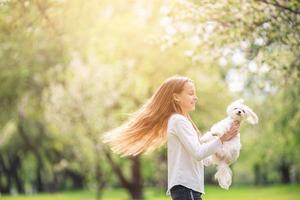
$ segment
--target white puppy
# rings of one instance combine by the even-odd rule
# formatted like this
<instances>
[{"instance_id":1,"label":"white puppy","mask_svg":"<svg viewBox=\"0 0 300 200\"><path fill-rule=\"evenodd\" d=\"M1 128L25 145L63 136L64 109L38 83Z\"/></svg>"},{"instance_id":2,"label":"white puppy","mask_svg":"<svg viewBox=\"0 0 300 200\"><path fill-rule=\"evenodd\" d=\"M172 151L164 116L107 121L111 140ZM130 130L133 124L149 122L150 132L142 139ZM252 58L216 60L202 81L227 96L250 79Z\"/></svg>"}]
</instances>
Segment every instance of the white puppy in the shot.
<instances>
[{"instance_id":1,"label":"white puppy","mask_svg":"<svg viewBox=\"0 0 300 200\"><path fill-rule=\"evenodd\" d=\"M235 137L230 140L223 143L222 147L218 149L216 153L210 156L203 160L203 164L206 166L213 165L211 164L217 165L217 171L215 175L215 179L217 179L220 186L225 189L228 189L231 184L232 180L232 172L229 166L238 159L241 147L240 138L240 132ZM256 114L247 106L243 103L243 99L240 99L230 104L227 108L227 116L228 117L213 125L210 131L206 133L200 138L200 142L203 143L207 142L221 136L230 129L231 125L234 121L241 121L245 118L249 123L254 124L258 123L258 118Z\"/></svg>"}]
</instances>

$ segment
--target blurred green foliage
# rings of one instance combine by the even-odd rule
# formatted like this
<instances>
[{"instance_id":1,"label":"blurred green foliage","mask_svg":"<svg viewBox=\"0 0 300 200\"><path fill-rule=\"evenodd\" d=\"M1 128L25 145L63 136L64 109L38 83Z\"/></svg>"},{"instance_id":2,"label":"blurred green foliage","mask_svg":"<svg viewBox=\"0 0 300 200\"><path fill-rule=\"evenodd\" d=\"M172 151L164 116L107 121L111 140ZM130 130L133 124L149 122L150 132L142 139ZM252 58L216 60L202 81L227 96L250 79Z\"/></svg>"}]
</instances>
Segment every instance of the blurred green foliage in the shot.
<instances>
[{"instance_id":1,"label":"blurred green foliage","mask_svg":"<svg viewBox=\"0 0 300 200\"><path fill-rule=\"evenodd\" d=\"M163 1L159 0L101 1L63 1L59 0L35 1L20 1L12 0L0 2L0 186L0 193L25 193L91 188L100 191L106 186L122 186L121 177L111 165L115 164L127 180L133 180L131 186L134 187L134 178L132 174L132 164L137 162L130 159L121 159L107 151L99 139L103 133L119 125L125 120L150 97L163 80L172 75L179 74L188 76L195 81L199 101L196 110L192 116L201 131L205 132L212 125L225 117L226 106L234 99L242 97L256 112L260 119L258 126L242 125L241 134L243 148L238 162L233 165L235 184L245 184L296 183L300 181L299 143L300 139L299 85L300 67L300 27L299 1L239 1L235 0L219 1ZM142 180L144 186L158 186L165 189L167 175L166 148L162 147L151 154L140 156ZM206 182L213 183L214 168L206 168Z\"/></svg>"}]
</instances>

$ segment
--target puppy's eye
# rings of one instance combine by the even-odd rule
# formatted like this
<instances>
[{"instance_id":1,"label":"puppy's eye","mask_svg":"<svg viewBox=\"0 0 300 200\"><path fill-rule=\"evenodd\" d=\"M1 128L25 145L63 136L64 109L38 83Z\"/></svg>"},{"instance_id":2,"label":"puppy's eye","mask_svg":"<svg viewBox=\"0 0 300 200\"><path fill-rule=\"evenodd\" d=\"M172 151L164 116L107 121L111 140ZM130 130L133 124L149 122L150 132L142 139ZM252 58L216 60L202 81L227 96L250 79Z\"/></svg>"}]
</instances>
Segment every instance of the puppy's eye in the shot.
<instances>
[{"instance_id":1,"label":"puppy's eye","mask_svg":"<svg viewBox=\"0 0 300 200\"><path fill-rule=\"evenodd\" d=\"M234 110L238 109L236 108L232 109Z\"/></svg>"},{"instance_id":2,"label":"puppy's eye","mask_svg":"<svg viewBox=\"0 0 300 200\"><path fill-rule=\"evenodd\" d=\"M244 112L246 111L242 110L243 113L246 113Z\"/></svg>"}]
</instances>

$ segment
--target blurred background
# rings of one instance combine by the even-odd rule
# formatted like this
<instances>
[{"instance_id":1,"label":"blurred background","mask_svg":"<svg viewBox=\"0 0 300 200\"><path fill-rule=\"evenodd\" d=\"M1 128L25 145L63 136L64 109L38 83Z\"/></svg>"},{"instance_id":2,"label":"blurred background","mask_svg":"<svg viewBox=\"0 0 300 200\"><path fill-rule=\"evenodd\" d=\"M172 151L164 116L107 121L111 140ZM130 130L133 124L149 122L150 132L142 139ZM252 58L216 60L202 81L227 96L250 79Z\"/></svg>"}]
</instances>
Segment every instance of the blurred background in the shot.
<instances>
[{"instance_id":1,"label":"blurred background","mask_svg":"<svg viewBox=\"0 0 300 200\"><path fill-rule=\"evenodd\" d=\"M206 199L300 199L300 103L300 2L296 0L205 0L201 1L185 0L91 0L87 1L79 0L0 0L0 198L5 200L16 199L119 199L170 199L165 193L167 186L167 152L166 145L147 155L127 158L121 158L100 142L103 133L121 124L148 99L165 79L176 74L187 76L195 81L198 99L196 110L191 115L201 131L205 132L216 122L226 117L226 107L231 101L241 98L259 115L259 125L250 125L244 122L241 126L241 136L242 148L239 160L233 166L233 183L229 192L220 188L214 179L215 167L205 168Z\"/></svg>"}]
</instances>

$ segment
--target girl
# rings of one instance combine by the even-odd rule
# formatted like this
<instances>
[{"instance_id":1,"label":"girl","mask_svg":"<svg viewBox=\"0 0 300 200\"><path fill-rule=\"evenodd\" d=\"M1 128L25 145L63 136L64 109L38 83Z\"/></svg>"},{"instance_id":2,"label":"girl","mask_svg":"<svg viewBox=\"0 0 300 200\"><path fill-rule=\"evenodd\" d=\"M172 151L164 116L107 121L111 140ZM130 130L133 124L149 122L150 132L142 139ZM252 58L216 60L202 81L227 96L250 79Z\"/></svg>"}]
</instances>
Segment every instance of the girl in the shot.
<instances>
[{"instance_id":1,"label":"girl","mask_svg":"<svg viewBox=\"0 0 300 200\"><path fill-rule=\"evenodd\" d=\"M201 196L204 191L204 167L202 161L205 158L216 152L223 142L231 139L237 135L239 127L238 123L233 124L228 132L224 133L222 137L218 137L213 141L202 145L199 141L200 132L190 117L189 112L194 111L197 98L193 81L186 77L176 75L167 79L161 85L151 98L132 116L130 120L120 127L104 135L103 142L111 145L113 151L124 156L135 156L144 152L148 153L167 142L168 154L167 152L168 162L168 186L166 194L171 196L173 200L181 200L185 199L192 200L201 200Z\"/></svg>"}]
</instances>

